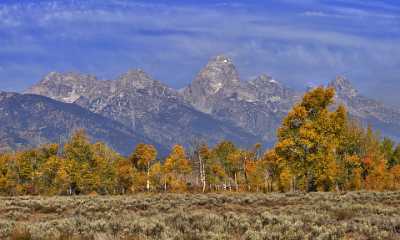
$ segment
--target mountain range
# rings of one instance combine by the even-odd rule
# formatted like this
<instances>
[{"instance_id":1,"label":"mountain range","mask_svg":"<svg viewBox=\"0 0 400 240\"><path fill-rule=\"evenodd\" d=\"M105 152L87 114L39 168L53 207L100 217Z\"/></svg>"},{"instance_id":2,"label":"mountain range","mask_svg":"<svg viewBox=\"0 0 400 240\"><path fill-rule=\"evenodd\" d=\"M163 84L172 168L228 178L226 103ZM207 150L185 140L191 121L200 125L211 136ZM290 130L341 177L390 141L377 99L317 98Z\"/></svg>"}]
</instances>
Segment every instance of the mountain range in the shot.
<instances>
[{"instance_id":1,"label":"mountain range","mask_svg":"<svg viewBox=\"0 0 400 240\"><path fill-rule=\"evenodd\" d=\"M142 70L131 70L113 80L99 80L94 76L75 73L50 73L39 82L26 90L24 94L1 92L0 97L0 150L7 150L33 146L48 142L63 142L75 129L84 128L95 141L104 141L116 150L125 155L130 153L138 142L152 143L165 153L173 144L182 144L188 146L202 140L212 145L223 139L230 140L243 147L248 147L258 142L268 146L274 144L276 131L282 119L296 102L300 100L303 93L289 88L266 74L247 81L242 81L238 72L231 59L222 55L212 58L200 71L190 85L180 90L173 89L152 78ZM328 85L336 89L336 100L347 107L351 116L393 138L400 139L400 111L360 94L345 77L338 77Z\"/></svg>"}]
</instances>

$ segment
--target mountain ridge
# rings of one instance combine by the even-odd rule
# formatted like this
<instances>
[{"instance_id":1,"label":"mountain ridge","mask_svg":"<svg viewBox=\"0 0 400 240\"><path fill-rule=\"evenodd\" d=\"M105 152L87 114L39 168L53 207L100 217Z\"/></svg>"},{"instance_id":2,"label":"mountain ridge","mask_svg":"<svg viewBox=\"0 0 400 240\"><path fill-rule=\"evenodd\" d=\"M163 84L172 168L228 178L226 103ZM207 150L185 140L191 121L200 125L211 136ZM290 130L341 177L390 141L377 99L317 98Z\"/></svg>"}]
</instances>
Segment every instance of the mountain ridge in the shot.
<instances>
[{"instance_id":1,"label":"mountain ridge","mask_svg":"<svg viewBox=\"0 0 400 240\"><path fill-rule=\"evenodd\" d=\"M212 117L208 114L196 110L192 105L185 101L183 97L179 92L152 78L144 72L140 70L133 70L121 75L117 79L113 80L102 81L98 86L93 86L89 84L80 83L80 79L87 79L84 77L77 77L76 81L71 81L69 75L65 76L66 80L59 83L60 87L54 87L50 84L44 84L40 82L25 92L36 94L44 94L57 100L62 101L76 97L74 103L93 112L121 123L129 127L158 142L164 143L169 147L176 143L183 144L193 141L197 138L203 139L207 142L214 144L223 139L231 139L242 145L249 145L257 141L256 137L249 133L241 129L236 128L233 124L225 123ZM57 89L66 89L69 91L59 92ZM57 77L55 82L59 82ZM79 95L75 95L78 91Z\"/></svg>"},{"instance_id":2,"label":"mountain ridge","mask_svg":"<svg viewBox=\"0 0 400 240\"><path fill-rule=\"evenodd\" d=\"M347 78L342 76L338 76L327 85L336 89L336 99L339 104L343 104L347 108L351 115L359 120L366 125L370 125L381 131L382 135L388 136L400 141L400 110L386 105L380 101L369 98L358 92Z\"/></svg>"},{"instance_id":3,"label":"mountain ridge","mask_svg":"<svg viewBox=\"0 0 400 240\"><path fill-rule=\"evenodd\" d=\"M52 142L65 142L74 131L80 129L85 129L93 141L103 141L119 152L126 155L132 151L135 145L141 142L150 143L156 145L163 151L165 151L161 145L139 134L117 122L111 120L86 110L75 104L65 103L43 96L30 94L24 94L5 92L0 92L0 151L13 150L35 146Z\"/></svg>"},{"instance_id":4,"label":"mountain ridge","mask_svg":"<svg viewBox=\"0 0 400 240\"><path fill-rule=\"evenodd\" d=\"M58 73L51 73L37 84L28 89L26 93L44 95L59 101L72 102L90 111L117 122L169 147L176 143L183 144L193 141L197 138L214 145L218 140L229 139L242 146L248 146L256 142L261 142L265 145L272 145L276 137L276 130L285 116L295 103L299 101L304 93L287 87L270 76L263 74L247 81L242 81L232 59L223 55L219 55L210 59L187 87L180 90L174 89L153 78L141 69L130 70L113 80L98 80L95 76L73 73L62 74ZM358 92L345 77L338 76L327 85L337 90L336 98L337 102L346 106L350 115L359 119L364 123L374 125L386 135L400 139L400 112L384 105L378 101L365 97Z\"/></svg>"}]
</instances>

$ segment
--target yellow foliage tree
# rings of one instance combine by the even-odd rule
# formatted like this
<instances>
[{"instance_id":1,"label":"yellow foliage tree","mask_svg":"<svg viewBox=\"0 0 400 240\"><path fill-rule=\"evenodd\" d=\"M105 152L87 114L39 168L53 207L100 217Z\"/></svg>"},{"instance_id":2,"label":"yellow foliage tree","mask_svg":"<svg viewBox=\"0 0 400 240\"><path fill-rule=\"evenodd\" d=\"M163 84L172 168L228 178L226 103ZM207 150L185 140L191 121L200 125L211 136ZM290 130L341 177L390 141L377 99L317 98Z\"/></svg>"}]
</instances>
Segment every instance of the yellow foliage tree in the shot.
<instances>
[{"instance_id":1,"label":"yellow foliage tree","mask_svg":"<svg viewBox=\"0 0 400 240\"><path fill-rule=\"evenodd\" d=\"M281 190L284 188L281 184L281 179L281 175L285 168L285 163L276 153L274 149L273 149L271 150L270 150L265 153L261 164L263 164L264 171L265 185L266 191L271 192L275 190ZM286 183L282 183L284 186L285 184ZM285 178L283 175L282 177ZM289 181L290 183L290 178Z\"/></svg>"},{"instance_id":2,"label":"yellow foliage tree","mask_svg":"<svg viewBox=\"0 0 400 240\"><path fill-rule=\"evenodd\" d=\"M39 192L43 194L47 194L51 195L58 194L59 192L59 187L55 183L56 178L59 171L62 166L62 159L56 156L52 156L50 157L41 166L39 172L40 177Z\"/></svg>"},{"instance_id":3,"label":"yellow foliage tree","mask_svg":"<svg viewBox=\"0 0 400 240\"><path fill-rule=\"evenodd\" d=\"M154 146L147 144L138 144L135 150L131 156L130 159L133 165L134 166L139 170L137 178L137 182L141 182L143 178L146 184L146 190L150 192L150 171L152 162L156 159L157 155L157 151Z\"/></svg>"},{"instance_id":4,"label":"yellow foliage tree","mask_svg":"<svg viewBox=\"0 0 400 240\"><path fill-rule=\"evenodd\" d=\"M392 182L391 187L392 190L399 190L400 188L400 165L395 165L390 169L390 173Z\"/></svg>"},{"instance_id":5,"label":"yellow foliage tree","mask_svg":"<svg viewBox=\"0 0 400 240\"><path fill-rule=\"evenodd\" d=\"M344 107L340 107L335 111L331 112L329 108L333 101L335 91L331 88L319 87L305 94L301 102L295 106L284 120L282 125L278 130L278 141L275 149L278 155L287 162L290 172L294 174L296 178L301 180L299 187L306 191L321 189L328 190L332 188L332 185L336 185L336 179L338 175L338 165L336 161L335 152L338 146L340 137L346 123L346 113Z\"/></svg>"},{"instance_id":6,"label":"yellow foliage tree","mask_svg":"<svg viewBox=\"0 0 400 240\"><path fill-rule=\"evenodd\" d=\"M186 179L187 175L191 173L192 169L189 161L186 155L184 147L180 145L175 145L172 149L170 154L166 159L164 164L163 169L165 175L164 186L165 190L167 190L167 186L171 186L170 187L172 191L182 191L186 190Z\"/></svg>"},{"instance_id":7,"label":"yellow foliage tree","mask_svg":"<svg viewBox=\"0 0 400 240\"><path fill-rule=\"evenodd\" d=\"M240 151L238 150L234 150L234 151L229 153L227 156L228 170L230 174L234 181L234 184L237 192L239 189L239 183L238 181L240 172L241 172L243 164L242 163L242 155Z\"/></svg>"},{"instance_id":8,"label":"yellow foliage tree","mask_svg":"<svg viewBox=\"0 0 400 240\"><path fill-rule=\"evenodd\" d=\"M121 194L125 194L126 193L135 190L133 189L134 175L134 171L132 167L131 162L125 159L118 159L115 165L116 167L116 184L117 192Z\"/></svg>"}]
</instances>

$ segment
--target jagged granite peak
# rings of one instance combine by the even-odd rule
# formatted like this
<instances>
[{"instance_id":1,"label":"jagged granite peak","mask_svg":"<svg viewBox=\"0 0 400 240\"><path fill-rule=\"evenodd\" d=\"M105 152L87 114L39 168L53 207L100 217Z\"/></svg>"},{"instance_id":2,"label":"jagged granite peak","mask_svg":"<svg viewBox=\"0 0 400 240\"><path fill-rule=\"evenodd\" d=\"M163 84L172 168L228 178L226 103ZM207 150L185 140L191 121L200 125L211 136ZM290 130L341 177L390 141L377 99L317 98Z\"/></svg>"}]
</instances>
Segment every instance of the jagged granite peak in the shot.
<instances>
[{"instance_id":1,"label":"jagged granite peak","mask_svg":"<svg viewBox=\"0 0 400 240\"><path fill-rule=\"evenodd\" d=\"M262 74L254 79L247 82L247 83L244 87L245 91L251 96L255 97L259 101L266 103L271 102L276 102L282 104L288 104L291 106L295 100L299 98L299 94L293 90L285 86L281 83L270 76L265 74Z\"/></svg>"},{"instance_id":2,"label":"jagged granite peak","mask_svg":"<svg viewBox=\"0 0 400 240\"><path fill-rule=\"evenodd\" d=\"M87 74L82 74L75 72L68 72L64 73L58 72L51 72L45 76L42 81L42 83L50 83L48 82L55 83L73 83L80 84L89 83L97 80L95 76Z\"/></svg>"},{"instance_id":3,"label":"jagged granite peak","mask_svg":"<svg viewBox=\"0 0 400 240\"><path fill-rule=\"evenodd\" d=\"M251 80L252 82L257 84L258 83L267 86L283 88L287 88L279 81L275 79L269 75L265 74L262 74L255 78L256 79Z\"/></svg>"},{"instance_id":4,"label":"jagged granite peak","mask_svg":"<svg viewBox=\"0 0 400 240\"><path fill-rule=\"evenodd\" d=\"M356 97L358 94L357 90L356 90L348 79L343 76L337 76L335 80L331 81L329 84L329 86L334 88L336 91L338 95L343 96L350 98Z\"/></svg>"},{"instance_id":5,"label":"jagged granite peak","mask_svg":"<svg viewBox=\"0 0 400 240\"><path fill-rule=\"evenodd\" d=\"M207 113L212 113L212 106L216 100L215 98L219 98L222 96L229 96L236 88L240 86L240 80L239 75L231 59L223 55L219 55L211 59L203 69L198 74L194 80L183 92L185 99L191 103L196 108Z\"/></svg>"},{"instance_id":6,"label":"jagged granite peak","mask_svg":"<svg viewBox=\"0 0 400 240\"><path fill-rule=\"evenodd\" d=\"M115 81L117 89L118 88L122 88L120 89L127 88L142 88L151 87L157 84L161 86L161 83L151 78L146 72L141 69L136 69L138 70L130 70L126 73L122 75Z\"/></svg>"},{"instance_id":7,"label":"jagged granite peak","mask_svg":"<svg viewBox=\"0 0 400 240\"><path fill-rule=\"evenodd\" d=\"M86 95L95 87L99 85L103 81L98 81L95 76L83 74L72 72L64 73L52 72L47 75L37 84L28 89L25 93L29 93L47 96L53 99L69 103L73 103L82 96Z\"/></svg>"},{"instance_id":8,"label":"jagged granite peak","mask_svg":"<svg viewBox=\"0 0 400 240\"><path fill-rule=\"evenodd\" d=\"M212 87L214 92L218 91L220 89L225 86L237 86L240 82L239 75L233 62L230 58L223 55L218 55L210 60L204 69L199 73L198 78L194 81L200 81L204 82L204 81Z\"/></svg>"},{"instance_id":9,"label":"jagged granite peak","mask_svg":"<svg viewBox=\"0 0 400 240\"><path fill-rule=\"evenodd\" d=\"M224 122L229 122L252 133L266 142L271 142L274 140L275 130L279 125L283 117L294 103L298 95L269 76L264 74L248 82L241 82L237 71L231 59L221 56L217 56L211 60L197 76L189 87L186 88L183 94L185 99L200 111L207 113Z\"/></svg>"},{"instance_id":10,"label":"jagged granite peak","mask_svg":"<svg viewBox=\"0 0 400 240\"><path fill-rule=\"evenodd\" d=\"M242 83L240 87L235 90L231 97L219 100L213 107L212 115L224 122L231 122L255 135L260 138L266 143L272 143L275 138L275 133L283 118L288 112L294 104L300 98L300 94L286 87L282 84L267 75L260 75L260 76L247 82Z\"/></svg>"},{"instance_id":11,"label":"jagged granite peak","mask_svg":"<svg viewBox=\"0 0 400 240\"><path fill-rule=\"evenodd\" d=\"M140 69L135 70L130 70L114 80L98 80L95 76L77 73L63 73L51 72L46 76L37 84L28 89L25 93L29 93L47 96L56 100L71 103L83 98L92 98L96 96L110 96L111 94L141 89L146 89L150 90L154 88L157 88L163 92L170 91L170 88L158 81L151 78L147 73Z\"/></svg>"},{"instance_id":12,"label":"jagged granite peak","mask_svg":"<svg viewBox=\"0 0 400 240\"><path fill-rule=\"evenodd\" d=\"M285 87L279 82L270 76L266 74L262 74L247 82L248 83L247 86L253 86L258 87L260 91L267 90L271 88L277 88L281 89Z\"/></svg>"},{"instance_id":13,"label":"jagged granite peak","mask_svg":"<svg viewBox=\"0 0 400 240\"><path fill-rule=\"evenodd\" d=\"M258 76L252 80L250 81L254 82L263 83L261 84L269 83L278 84L278 81L275 80L270 76L266 74L262 74Z\"/></svg>"}]
</instances>

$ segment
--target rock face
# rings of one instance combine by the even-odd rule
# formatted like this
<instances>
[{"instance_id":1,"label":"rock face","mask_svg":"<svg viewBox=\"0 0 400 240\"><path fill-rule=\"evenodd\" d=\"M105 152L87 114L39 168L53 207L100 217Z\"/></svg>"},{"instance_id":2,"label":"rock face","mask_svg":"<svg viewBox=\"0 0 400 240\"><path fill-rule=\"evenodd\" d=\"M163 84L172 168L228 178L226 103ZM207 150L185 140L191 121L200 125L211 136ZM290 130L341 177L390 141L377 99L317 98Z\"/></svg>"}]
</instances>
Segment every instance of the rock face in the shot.
<instances>
[{"instance_id":1,"label":"rock face","mask_svg":"<svg viewBox=\"0 0 400 240\"><path fill-rule=\"evenodd\" d=\"M96 77L90 75L86 75L74 73L70 73L62 74L54 72L51 72L38 84L34 86L27 90L27 93L34 93L40 95L47 96L53 99L64 102L71 103L75 102L78 98L82 95L88 94L93 88L97 87L104 82L97 81Z\"/></svg>"},{"instance_id":2,"label":"rock face","mask_svg":"<svg viewBox=\"0 0 400 240\"><path fill-rule=\"evenodd\" d=\"M230 122L241 128L255 135L264 142L273 142L275 137L275 131L280 124L282 119L286 114L298 98L299 94L281 84L267 75L262 75L253 80L246 82L240 82L238 74L230 58L219 56L210 61L191 84L183 92L184 98L200 111L207 113L224 122Z\"/></svg>"},{"instance_id":3,"label":"rock face","mask_svg":"<svg viewBox=\"0 0 400 240\"><path fill-rule=\"evenodd\" d=\"M113 148L123 154L129 154L137 143L144 142L155 144L155 142L139 134L117 122L106 118L82 108L77 105L59 102L46 97L36 95L1 92L0 95L0 151L4 151L31 147L51 142L64 142L74 131L81 128L85 129L92 140L105 142Z\"/></svg>"},{"instance_id":4,"label":"rock face","mask_svg":"<svg viewBox=\"0 0 400 240\"><path fill-rule=\"evenodd\" d=\"M218 56L213 58L197 76L191 85L184 90L184 95L187 101L188 101L197 109L203 112L212 113L214 107L221 98L230 97L240 85L239 75L236 70L235 66L233 65L232 60L224 56Z\"/></svg>"},{"instance_id":5,"label":"rock face","mask_svg":"<svg viewBox=\"0 0 400 240\"><path fill-rule=\"evenodd\" d=\"M337 97L337 102L345 105L347 108L350 114L358 119L363 123L367 125L370 125L376 129L381 131L382 135L389 136L394 138L400 141L400 111L386 106L382 103L378 101L368 98L358 93L358 92L352 85L349 80L341 76L339 76L328 85L336 89Z\"/></svg>"},{"instance_id":6,"label":"rock face","mask_svg":"<svg viewBox=\"0 0 400 240\"><path fill-rule=\"evenodd\" d=\"M231 124L220 121L207 114L197 110L187 103L178 91L170 88L158 81L154 80L144 72L140 70L134 70L122 75L117 79L111 81L99 81L92 77L75 74L51 74L39 83L31 88L26 92L45 95L56 100L67 102L67 100L75 99L74 103L95 113L119 122L168 148L175 144L187 144L200 139L214 144L223 139L229 139L243 146L248 146L258 141L255 136Z\"/></svg>"}]
</instances>

